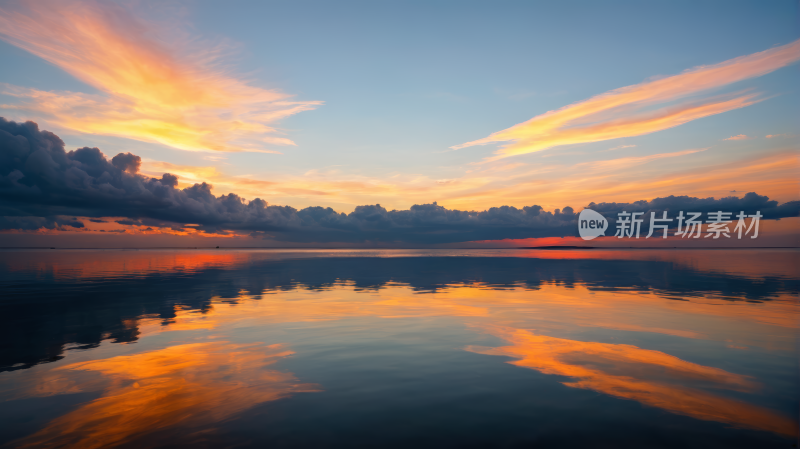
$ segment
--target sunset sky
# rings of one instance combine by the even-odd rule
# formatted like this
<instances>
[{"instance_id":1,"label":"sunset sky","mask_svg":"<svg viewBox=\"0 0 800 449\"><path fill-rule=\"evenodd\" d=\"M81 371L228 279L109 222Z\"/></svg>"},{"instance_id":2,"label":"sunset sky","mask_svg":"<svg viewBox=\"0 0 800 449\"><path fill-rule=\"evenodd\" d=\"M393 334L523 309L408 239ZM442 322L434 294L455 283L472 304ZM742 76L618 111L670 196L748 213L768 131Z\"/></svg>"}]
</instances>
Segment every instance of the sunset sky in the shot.
<instances>
[{"instance_id":1,"label":"sunset sky","mask_svg":"<svg viewBox=\"0 0 800 449\"><path fill-rule=\"evenodd\" d=\"M269 204L302 209L316 205L350 215L359 206L379 204L388 211L435 202L445 210L480 211L502 206L540 206L555 221L567 205L577 212L592 203L628 203L672 196L719 199L754 192L780 204L800 200L798 151L800 34L797 2L494 2L169 2L133 2L1 1L0 14L0 117L19 123L32 121L63 139L65 151L96 146L109 159L122 152L140 156L142 163L114 162L121 180L155 178L174 191L207 181L214 196L235 193L246 202L259 198ZM32 199L23 193L0 205L7 233L90 233L126 229L132 233L240 235L261 232L261 238L297 242L343 241L336 235L274 237L294 223L238 226L252 218L180 223L176 216L137 206L87 206L86 197ZM559 233L468 234L468 241L565 236ZM460 239L407 239L402 232L387 240L447 244ZM0 178L16 180L13 165L0 166ZM797 228L797 218L788 218L781 229ZM41 225L18 224L41 217Z\"/></svg>"}]
</instances>

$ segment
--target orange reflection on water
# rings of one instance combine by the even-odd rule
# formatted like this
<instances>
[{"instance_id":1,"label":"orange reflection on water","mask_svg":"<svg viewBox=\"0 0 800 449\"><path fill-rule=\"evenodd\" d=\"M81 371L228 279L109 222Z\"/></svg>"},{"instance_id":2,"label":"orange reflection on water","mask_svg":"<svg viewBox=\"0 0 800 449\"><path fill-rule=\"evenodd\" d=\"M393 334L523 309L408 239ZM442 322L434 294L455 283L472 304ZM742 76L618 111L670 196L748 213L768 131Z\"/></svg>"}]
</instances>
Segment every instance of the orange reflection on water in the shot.
<instances>
[{"instance_id":1,"label":"orange reflection on water","mask_svg":"<svg viewBox=\"0 0 800 449\"><path fill-rule=\"evenodd\" d=\"M77 409L50 422L48 426L35 434L20 441L21 447L77 447L87 449L115 446L175 426L200 428L208 432L210 426L230 418L258 404L287 397L295 393L321 391L317 385L299 383L292 374L264 368L293 353L280 345L246 344L235 344L224 342L183 344L138 354L71 364L58 369L76 371L87 371L101 374L108 385L101 397Z\"/></svg>"},{"instance_id":2,"label":"orange reflection on water","mask_svg":"<svg viewBox=\"0 0 800 449\"><path fill-rule=\"evenodd\" d=\"M541 259L576 260L626 260L671 262L678 267L695 271L714 272L749 277L779 276L795 278L800 277L800 251L790 248L762 249L757 251L750 249L673 249L669 248L659 249L606 249L541 250L520 250L518 257Z\"/></svg>"},{"instance_id":3,"label":"orange reflection on water","mask_svg":"<svg viewBox=\"0 0 800 449\"><path fill-rule=\"evenodd\" d=\"M376 319L442 317L456 317L466 322L521 328L536 328L550 331L591 327L663 334L686 338L728 342L740 346L751 346L783 351L793 351L797 345L793 334L774 327L797 329L799 306L796 299L784 294L774 300L761 303L732 302L714 298L694 298L690 301L673 301L649 292L591 290L582 284L569 288L552 283L543 283L538 290L515 288L498 290L484 284L454 285L436 292L421 294L404 285L392 284L376 292L356 291L351 284L338 284L325 291L294 290L271 294L253 295L242 293L232 301L214 297L212 307L203 312L187 309L176 309L176 317L164 326L162 319L152 318L142 320L140 329L143 335L164 331L198 329L227 329L236 326L262 326L273 323L310 322L362 317L372 317Z\"/></svg>"},{"instance_id":4,"label":"orange reflection on water","mask_svg":"<svg viewBox=\"0 0 800 449\"><path fill-rule=\"evenodd\" d=\"M192 251L185 250L177 251L112 251L93 250L89 251L51 251L45 260L38 252L21 252L15 255L15 264L5 267L12 271L32 271L51 275L56 279L68 279L113 278L121 276L138 276L159 273L194 272L211 268L231 268L250 259L250 254L246 252L234 252Z\"/></svg>"},{"instance_id":5,"label":"orange reflection on water","mask_svg":"<svg viewBox=\"0 0 800 449\"><path fill-rule=\"evenodd\" d=\"M295 283L292 289L275 293L242 291L236 298L211 298L212 305L201 310L175 305L175 317L167 320L151 314L122 322L127 329L138 328L141 337L167 331L189 331L223 336L234 335L242 328L265 329L276 323L319 322L357 317L372 320L441 317L489 331L512 344L501 348L467 348L474 352L515 357L515 364L548 374L573 377L566 385L595 391L699 419L796 436L797 424L779 413L705 391L710 388L749 394L759 389L753 379L717 368L695 364L658 351L633 346L570 340L573 332L586 334L588 328L657 333L683 338L723 342L737 351L751 346L787 352L796 351L797 299L784 292L764 302L728 301L708 295L669 300L665 295L638 287L612 290L545 280L534 289L506 286L502 290L486 284L453 284L422 295L406 284L386 283L381 289L360 291L353 282L340 282L316 291ZM317 386L298 384L293 375L263 368L292 353L278 346L242 345L219 342L186 344L140 354L74 364L53 371L60 373L92 373L103 378L99 383L75 383L54 375L50 386L38 386L30 396L103 389L104 396L52 422L45 429L23 441L27 446L55 446L96 447L113 445L172 426L208 426L231 417L255 405L305 391L318 391ZM276 257L265 253L185 252L125 253L118 262L100 263L82 255L78 264L87 276L110 271L184 270L249 262L248 257ZM655 257L696 268L712 260L700 252L625 252L627 259L649 260ZM517 254L539 257L619 258L619 251L521 251ZM703 269L729 272L736 264L726 261ZM778 253L781 263L797 258L797 253ZM750 260L746 267L773 270ZM690 345L691 340L668 340ZM537 334L519 329L537 329Z\"/></svg>"},{"instance_id":6,"label":"orange reflection on water","mask_svg":"<svg viewBox=\"0 0 800 449\"><path fill-rule=\"evenodd\" d=\"M249 262L326 256L331 257L378 257L382 258L430 256L453 257L506 257L549 260L591 260L656 261L672 263L677 267L697 271L723 273L754 278L769 276L800 278L800 251L792 249L699 249L597 249L562 250L543 249L459 250L444 249L436 250L343 250L339 249L319 250L227 250L223 249L127 250L63 250L47 251L45 258L42 251L21 251L13 253L14 264L8 264L3 268L13 271L35 271L52 274L59 279L110 277L181 272L195 272L210 268L234 268L238 265Z\"/></svg>"},{"instance_id":7,"label":"orange reflection on water","mask_svg":"<svg viewBox=\"0 0 800 449\"><path fill-rule=\"evenodd\" d=\"M706 392L700 388L726 389L743 392L754 392L759 386L748 378L719 369L691 363L659 351L643 349L632 345L586 342L538 335L526 330L496 327L486 327L488 332L510 342L510 346L488 348L471 346L466 349L481 354L506 356L519 359L508 363L540 371L545 374L567 376L576 379L563 384L572 387L593 390L616 397L635 400L643 404L699 419L721 422L740 427L769 431L790 436L797 435L797 424L791 419L767 409Z\"/></svg>"},{"instance_id":8,"label":"orange reflection on water","mask_svg":"<svg viewBox=\"0 0 800 449\"><path fill-rule=\"evenodd\" d=\"M208 316L218 324L242 321L249 321L255 323L280 323L326 321L358 317L394 318L451 317L487 317L490 311L482 304L470 304L460 300L455 295L439 294L429 294L421 295L404 285L392 285L377 292L363 292L355 290L352 285L343 283L325 291L293 291L276 294L266 294L258 296L242 294L236 298L237 303L229 303L215 302L213 310Z\"/></svg>"}]
</instances>

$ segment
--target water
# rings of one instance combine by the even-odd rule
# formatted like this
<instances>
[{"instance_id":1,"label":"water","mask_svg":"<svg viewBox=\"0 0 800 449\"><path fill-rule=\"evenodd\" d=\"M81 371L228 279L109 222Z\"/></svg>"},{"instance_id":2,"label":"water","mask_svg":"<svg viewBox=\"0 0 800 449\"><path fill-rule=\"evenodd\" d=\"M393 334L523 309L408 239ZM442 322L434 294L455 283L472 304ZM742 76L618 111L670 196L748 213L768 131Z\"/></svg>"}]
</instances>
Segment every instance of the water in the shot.
<instances>
[{"instance_id":1,"label":"water","mask_svg":"<svg viewBox=\"0 0 800 449\"><path fill-rule=\"evenodd\" d=\"M413 251L103 250L0 250L0 443L12 447L488 447L699 447L792 448L798 436L798 304L800 252L793 250L417 250Z\"/></svg>"}]
</instances>

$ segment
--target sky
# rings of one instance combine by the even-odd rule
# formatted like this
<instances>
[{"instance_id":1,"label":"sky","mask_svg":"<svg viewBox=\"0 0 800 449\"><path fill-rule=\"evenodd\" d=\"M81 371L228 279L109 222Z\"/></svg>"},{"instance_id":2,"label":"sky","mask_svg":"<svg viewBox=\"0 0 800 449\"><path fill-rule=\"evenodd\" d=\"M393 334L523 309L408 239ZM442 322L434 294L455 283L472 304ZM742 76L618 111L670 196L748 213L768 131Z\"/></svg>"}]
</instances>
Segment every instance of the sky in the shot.
<instances>
[{"instance_id":1,"label":"sky","mask_svg":"<svg viewBox=\"0 0 800 449\"><path fill-rule=\"evenodd\" d=\"M65 154L83 147L98 148L106 158L89 168L88 153L56 161L59 181L30 172L33 162L12 162L12 143L0 147L10 162L0 168L6 187L0 242L24 241L33 246L80 234L82 245L100 241L99 231L124 231L141 244L161 236L236 238L242 242L444 244L575 236L575 214L592 203L635 204L673 196L701 200L745 197L751 191L774 211L783 223L769 225L785 234L798 226L798 62L800 55L797 2L489 2L147 2L0 1L0 116L17 124L33 121L37 132L7 125L1 132L35 141L43 129L60 137ZM233 193L252 209L243 216L216 198ZM89 176L76 185L74 169ZM140 159L111 159L120 152ZM154 189L164 187L170 192L159 197ZM134 195L148 191L148 201ZM42 193L22 192L38 186Z\"/></svg>"}]
</instances>

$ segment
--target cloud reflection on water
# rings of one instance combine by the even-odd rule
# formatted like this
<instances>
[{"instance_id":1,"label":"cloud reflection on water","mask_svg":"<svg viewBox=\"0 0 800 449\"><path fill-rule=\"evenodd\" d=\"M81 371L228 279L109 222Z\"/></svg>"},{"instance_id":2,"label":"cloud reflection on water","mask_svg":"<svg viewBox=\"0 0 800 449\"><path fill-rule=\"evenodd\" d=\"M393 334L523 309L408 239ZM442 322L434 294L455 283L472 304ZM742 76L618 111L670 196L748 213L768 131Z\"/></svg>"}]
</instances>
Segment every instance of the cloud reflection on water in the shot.
<instances>
[{"instance_id":1,"label":"cloud reflection on water","mask_svg":"<svg viewBox=\"0 0 800 449\"><path fill-rule=\"evenodd\" d=\"M159 431L178 426L189 429L198 434L212 430L215 424L231 418L261 403L288 397L296 393L321 391L318 385L300 383L292 374L266 368L278 360L294 354L280 345L246 344L234 344L226 342L206 342L177 345L154 351L70 364L57 370L89 371L101 374L107 384L102 396L52 421L43 429L20 442L20 447L79 447L85 449L108 447L131 442Z\"/></svg>"},{"instance_id":2,"label":"cloud reflection on water","mask_svg":"<svg viewBox=\"0 0 800 449\"><path fill-rule=\"evenodd\" d=\"M512 357L514 365L554 376L569 376L564 385L633 401L679 415L787 436L797 435L797 427L790 417L760 404L763 380L709 365L694 363L648 346L666 341L681 350L702 341L726 351L796 355L798 279L786 264L797 260L797 251L707 253L703 252L615 251L533 251L445 253L385 252L302 251L289 253L261 252L136 252L62 253L57 257L25 255L10 283L18 289L38 286L25 298L0 303L6 324L4 343L20 341L2 354L3 365L26 379L13 397L45 397L91 391L102 395L57 418L21 442L30 446L101 447L145 438L168 428L192 433L238 417L259 404L326 387L303 383L295 375L267 368L288 355L305 356L287 338L282 345L242 344L216 340L240 340L242 329L263 330L301 322L312 328L335 321L438 320L453 329L464 327L505 340L510 344L494 348L466 346L471 352ZM104 345L105 351L93 352L104 339L117 343L146 342L163 337L174 339L171 347L118 356L117 345ZM70 346L84 348L56 364L38 367L25 377L23 371L43 362L62 360L49 355ZM613 335L629 345L594 341L600 335Z\"/></svg>"},{"instance_id":3,"label":"cloud reflection on water","mask_svg":"<svg viewBox=\"0 0 800 449\"><path fill-rule=\"evenodd\" d=\"M574 381L562 382L567 386L591 390L621 398L634 400L646 405L703 420L716 421L736 426L769 431L789 436L797 435L797 423L790 418L764 408L709 392L704 389L727 389L742 392L755 392L760 386L750 378L716 368L695 364L659 351L643 349L632 345L577 341L540 335L527 330L495 327L486 331L510 342L510 346L491 348L471 346L467 350L482 354L513 357L511 364L540 371L545 374L572 377Z\"/></svg>"}]
</instances>

